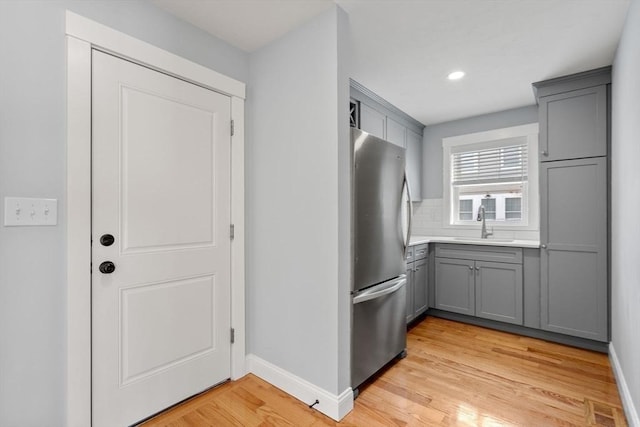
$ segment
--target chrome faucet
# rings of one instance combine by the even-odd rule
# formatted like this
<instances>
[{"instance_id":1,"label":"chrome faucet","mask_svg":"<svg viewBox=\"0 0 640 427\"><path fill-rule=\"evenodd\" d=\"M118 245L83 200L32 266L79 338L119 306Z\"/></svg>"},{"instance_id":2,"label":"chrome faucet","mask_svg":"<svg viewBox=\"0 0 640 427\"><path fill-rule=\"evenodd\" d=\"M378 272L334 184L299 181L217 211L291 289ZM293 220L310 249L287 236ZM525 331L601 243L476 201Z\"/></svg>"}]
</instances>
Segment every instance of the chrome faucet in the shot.
<instances>
[{"instance_id":1,"label":"chrome faucet","mask_svg":"<svg viewBox=\"0 0 640 427\"><path fill-rule=\"evenodd\" d=\"M482 221L481 236L482 239L486 239L490 236L493 235L493 227L491 232L487 232L485 216L486 216L485 207L484 205L481 205L478 211L477 221Z\"/></svg>"}]
</instances>

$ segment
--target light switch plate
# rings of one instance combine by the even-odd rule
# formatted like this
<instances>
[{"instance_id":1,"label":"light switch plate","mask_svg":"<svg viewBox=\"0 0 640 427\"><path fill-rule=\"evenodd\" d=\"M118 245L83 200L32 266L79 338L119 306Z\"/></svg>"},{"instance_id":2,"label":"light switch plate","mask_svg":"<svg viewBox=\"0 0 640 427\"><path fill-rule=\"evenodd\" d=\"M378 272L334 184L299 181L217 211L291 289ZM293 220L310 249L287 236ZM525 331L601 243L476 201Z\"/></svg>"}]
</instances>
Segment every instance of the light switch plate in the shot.
<instances>
[{"instance_id":1,"label":"light switch plate","mask_svg":"<svg viewBox=\"0 0 640 427\"><path fill-rule=\"evenodd\" d=\"M50 226L57 225L57 199L33 198L9 197L5 197L4 222L4 226Z\"/></svg>"}]
</instances>

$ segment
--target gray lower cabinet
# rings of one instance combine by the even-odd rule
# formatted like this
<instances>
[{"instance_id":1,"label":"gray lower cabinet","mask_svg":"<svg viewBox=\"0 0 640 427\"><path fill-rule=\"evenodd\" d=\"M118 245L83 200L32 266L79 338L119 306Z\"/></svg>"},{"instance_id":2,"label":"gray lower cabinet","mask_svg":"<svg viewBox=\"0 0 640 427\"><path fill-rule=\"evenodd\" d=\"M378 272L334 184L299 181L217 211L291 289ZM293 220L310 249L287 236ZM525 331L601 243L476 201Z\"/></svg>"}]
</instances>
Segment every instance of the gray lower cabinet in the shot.
<instances>
[{"instance_id":1,"label":"gray lower cabinet","mask_svg":"<svg viewBox=\"0 0 640 427\"><path fill-rule=\"evenodd\" d=\"M439 309L469 315L475 315L475 285L474 262L469 260L460 259L436 258L435 263L436 274L435 291L435 307Z\"/></svg>"},{"instance_id":2,"label":"gray lower cabinet","mask_svg":"<svg viewBox=\"0 0 640 427\"><path fill-rule=\"evenodd\" d=\"M427 310L428 306L428 290L427 285L428 271L427 244L415 247L411 247L406 267L407 283L407 324Z\"/></svg>"},{"instance_id":3,"label":"gray lower cabinet","mask_svg":"<svg viewBox=\"0 0 640 427\"><path fill-rule=\"evenodd\" d=\"M456 245L442 244L436 247L435 270L435 308L442 310L514 324L522 325L524 317L523 312L523 279L522 250L518 248L484 248ZM437 256L446 254L448 257Z\"/></svg>"},{"instance_id":4,"label":"gray lower cabinet","mask_svg":"<svg viewBox=\"0 0 640 427\"><path fill-rule=\"evenodd\" d=\"M608 338L607 208L607 159L603 157L541 163L540 175L541 214L541 327L546 330L606 342Z\"/></svg>"},{"instance_id":5,"label":"gray lower cabinet","mask_svg":"<svg viewBox=\"0 0 640 427\"><path fill-rule=\"evenodd\" d=\"M490 262L476 261L475 266L476 279L475 288L475 315L478 317L516 324L523 324L523 274L522 265Z\"/></svg>"}]
</instances>

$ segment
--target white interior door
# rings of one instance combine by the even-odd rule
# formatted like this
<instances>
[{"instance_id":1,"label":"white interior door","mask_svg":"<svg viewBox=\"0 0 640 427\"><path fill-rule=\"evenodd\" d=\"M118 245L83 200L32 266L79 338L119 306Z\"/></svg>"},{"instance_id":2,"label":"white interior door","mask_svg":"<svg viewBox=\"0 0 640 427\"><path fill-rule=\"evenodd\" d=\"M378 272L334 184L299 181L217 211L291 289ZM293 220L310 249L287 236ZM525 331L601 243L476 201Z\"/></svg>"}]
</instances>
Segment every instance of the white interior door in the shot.
<instances>
[{"instance_id":1,"label":"white interior door","mask_svg":"<svg viewBox=\"0 0 640 427\"><path fill-rule=\"evenodd\" d=\"M92 414L94 426L123 426L132 424L230 377L230 98L220 94L98 51L93 52L92 73ZM109 274L105 262L112 262L115 270Z\"/></svg>"}]
</instances>

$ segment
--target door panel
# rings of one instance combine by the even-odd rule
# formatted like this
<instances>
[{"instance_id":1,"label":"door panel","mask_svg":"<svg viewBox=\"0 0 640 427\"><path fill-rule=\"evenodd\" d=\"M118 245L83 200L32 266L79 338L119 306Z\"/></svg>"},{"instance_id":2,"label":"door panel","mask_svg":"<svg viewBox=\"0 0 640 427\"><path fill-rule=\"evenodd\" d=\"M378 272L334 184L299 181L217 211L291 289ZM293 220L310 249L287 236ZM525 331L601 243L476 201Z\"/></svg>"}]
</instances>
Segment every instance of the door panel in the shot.
<instances>
[{"instance_id":1,"label":"door panel","mask_svg":"<svg viewBox=\"0 0 640 427\"><path fill-rule=\"evenodd\" d=\"M416 316L427 310L427 277L428 259L424 258L413 263L414 270L413 279L414 292L413 311Z\"/></svg>"},{"instance_id":2,"label":"door panel","mask_svg":"<svg viewBox=\"0 0 640 427\"><path fill-rule=\"evenodd\" d=\"M401 124L391 118L387 116L386 119L386 136L386 140L402 148L406 148L406 128Z\"/></svg>"},{"instance_id":3,"label":"door panel","mask_svg":"<svg viewBox=\"0 0 640 427\"><path fill-rule=\"evenodd\" d=\"M407 173L412 199L416 201L422 201L422 151L422 136L408 129L407 128L406 145Z\"/></svg>"},{"instance_id":4,"label":"door panel","mask_svg":"<svg viewBox=\"0 0 640 427\"><path fill-rule=\"evenodd\" d=\"M558 332L569 333L588 338L594 338L595 332L606 333L606 319L603 323L600 315L599 298L606 297L606 293L599 291L601 285L598 281L598 263L597 254L586 252L546 250L547 268L546 285L543 289L543 324L546 329Z\"/></svg>"},{"instance_id":5,"label":"door panel","mask_svg":"<svg viewBox=\"0 0 640 427\"><path fill-rule=\"evenodd\" d=\"M406 322L409 323L414 319L414 309L413 311L414 303L414 278L413 263L406 263L406 280L407 280L405 288L406 288Z\"/></svg>"},{"instance_id":6,"label":"door panel","mask_svg":"<svg viewBox=\"0 0 640 427\"><path fill-rule=\"evenodd\" d=\"M92 72L92 412L94 426L130 425L230 377L230 241L228 237L230 218L230 101L228 97L94 50ZM97 267L104 261L113 261L116 270L109 274L101 273ZM115 243L109 246L100 245L100 236L108 233L114 235Z\"/></svg>"},{"instance_id":7,"label":"door panel","mask_svg":"<svg viewBox=\"0 0 640 427\"><path fill-rule=\"evenodd\" d=\"M122 384L137 381L199 356L205 352L214 350L215 317L211 315L214 311L215 302L215 284L214 275L199 278L131 287L122 290L120 299L122 332L120 345L122 349ZM174 307L188 307L188 310L181 310L178 316L168 314L175 311Z\"/></svg>"},{"instance_id":8,"label":"door panel","mask_svg":"<svg viewBox=\"0 0 640 427\"><path fill-rule=\"evenodd\" d=\"M522 265L518 264L497 263L491 262L476 261L476 316L484 318L521 325L523 321L523 282Z\"/></svg>"},{"instance_id":9,"label":"door panel","mask_svg":"<svg viewBox=\"0 0 640 427\"><path fill-rule=\"evenodd\" d=\"M198 108L178 100L163 98L151 93L146 93L137 88L123 86L120 91L123 110L121 160L122 213L123 251L138 250L161 250L189 246L214 245L214 233L211 220L216 204L213 175L214 146L211 142L214 119L214 112ZM175 147L176 141L189 140L189 142Z\"/></svg>"},{"instance_id":10,"label":"door panel","mask_svg":"<svg viewBox=\"0 0 640 427\"><path fill-rule=\"evenodd\" d=\"M370 134L382 139L386 139L386 116L375 109L363 103L360 103L360 129Z\"/></svg>"},{"instance_id":11,"label":"door panel","mask_svg":"<svg viewBox=\"0 0 640 427\"><path fill-rule=\"evenodd\" d=\"M436 258L435 268L436 272L435 307L444 310L473 316L475 313L475 298L474 261L442 258Z\"/></svg>"},{"instance_id":12,"label":"door panel","mask_svg":"<svg viewBox=\"0 0 640 427\"><path fill-rule=\"evenodd\" d=\"M603 85L542 97L540 99L540 138L542 155L540 159L542 162L568 159L602 156L607 156L607 87Z\"/></svg>"},{"instance_id":13,"label":"door panel","mask_svg":"<svg viewBox=\"0 0 640 427\"><path fill-rule=\"evenodd\" d=\"M547 330L606 342L608 338L608 315L607 230L607 186L606 157L565 161L541 163L541 242L544 246L541 252L541 327Z\"/></svg>"}]
</instances>

